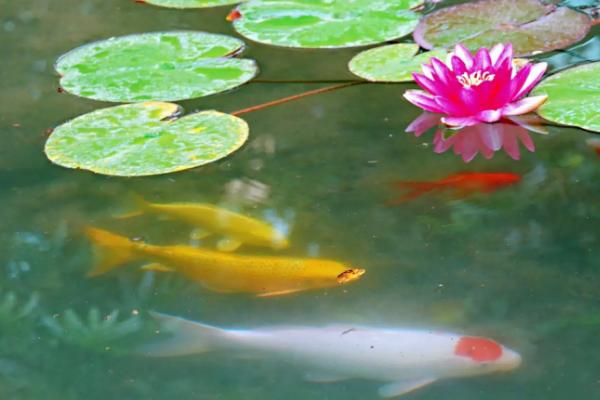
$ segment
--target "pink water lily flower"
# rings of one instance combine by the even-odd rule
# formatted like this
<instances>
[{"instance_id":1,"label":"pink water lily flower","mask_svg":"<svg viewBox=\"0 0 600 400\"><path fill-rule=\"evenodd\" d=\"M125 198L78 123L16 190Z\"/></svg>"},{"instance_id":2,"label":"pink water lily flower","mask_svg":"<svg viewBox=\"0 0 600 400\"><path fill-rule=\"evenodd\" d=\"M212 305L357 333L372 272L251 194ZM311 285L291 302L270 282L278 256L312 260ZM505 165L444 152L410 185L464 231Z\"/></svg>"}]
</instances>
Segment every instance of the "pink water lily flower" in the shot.
<instances>
[{"instance_id":1,"label":"pink water lily flower","mask_svg":"<svg viewBox=\"0 0 600 400\"><path fill-rule=\"evenodd\" d=\"M539 81L547 68L547 63L526 64L518 70L513 64L513 52L511 44L497 44L490 50L481 47L474 56L463 46L459 44L455 48L454 52L450 53L445 63L435 57L431 58L431 63L422 65L423 74L412 74L416 82L423 90L409 90L404 93L404 97L413 104L425 110L446 115L441 120L448 126L469 126L484 122L489 123L498 121L501 117L525 114L536 109L546 100L547 96L525 97Z\"/></svg>"}]
</instances>

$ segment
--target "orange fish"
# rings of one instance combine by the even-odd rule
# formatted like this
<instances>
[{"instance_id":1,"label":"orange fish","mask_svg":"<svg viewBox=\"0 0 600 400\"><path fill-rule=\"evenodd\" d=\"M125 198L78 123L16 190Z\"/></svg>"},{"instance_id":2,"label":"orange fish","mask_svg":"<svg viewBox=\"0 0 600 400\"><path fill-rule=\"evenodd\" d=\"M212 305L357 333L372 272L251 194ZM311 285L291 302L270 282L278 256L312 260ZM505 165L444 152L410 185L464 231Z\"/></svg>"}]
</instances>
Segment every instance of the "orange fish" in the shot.
<instances>
[{"instance_id":1,"label":"orange fish","mask_svg":"<svg viewBox=\"0 0 600 400\"><path fill-rule=\"evenodd\" d=\"M399 197L388 202L389 205L393 205L398 204L415 199L426 193L444 191L453 191L457 196L461 197L476 193L491 193L503 187L519 182L521 178L519 175L511 173L489 173L463 172L454 174L440 180L428 182L424 181L400 181L394 182L394 186L403 189L410 189L409 192Z\"/></svg>"},{"instance_id":2,"label":"orange fish","mask_svg":"<svg viewBox=\"0 0 600 400\"><path fill-rule=\"evenodd\" d=\"M242 14L236 9L232 11L227 15L226 19L228 22L232 22L241 18L242 16Z\"/></svg>"},{"instance_id":3,"label":"orange fish","mask_svg":"<svg viewBox=\"0 0 600 400\"><path fill-rule=\"evenodd\" d=\"M593 149L596 153L596 154L600 156L600 138L591 138L586 141L587 145Z\"/></svg>"}]
</instances>

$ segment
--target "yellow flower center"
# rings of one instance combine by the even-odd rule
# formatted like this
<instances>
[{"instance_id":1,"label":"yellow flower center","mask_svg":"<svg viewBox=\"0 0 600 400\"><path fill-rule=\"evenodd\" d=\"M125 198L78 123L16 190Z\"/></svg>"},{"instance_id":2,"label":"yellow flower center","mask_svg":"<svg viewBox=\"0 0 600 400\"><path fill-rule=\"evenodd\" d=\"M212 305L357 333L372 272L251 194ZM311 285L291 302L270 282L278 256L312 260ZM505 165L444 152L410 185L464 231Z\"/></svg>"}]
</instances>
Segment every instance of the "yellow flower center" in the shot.
<instances>
[{"instance_id":1,"label":"yellow flower center","mask_svg":"<svg viewBox=\"0 0 600 400\"><path fill-rule=\"evenodd\" d=\"M487 71L482 73L483 72L479 70L469 74L465 72L457 77L458 82L465 88L467 89L473 86L478 86L485 81L493 81L496 75L488 73Z\"/></svg>"}]
</instances>

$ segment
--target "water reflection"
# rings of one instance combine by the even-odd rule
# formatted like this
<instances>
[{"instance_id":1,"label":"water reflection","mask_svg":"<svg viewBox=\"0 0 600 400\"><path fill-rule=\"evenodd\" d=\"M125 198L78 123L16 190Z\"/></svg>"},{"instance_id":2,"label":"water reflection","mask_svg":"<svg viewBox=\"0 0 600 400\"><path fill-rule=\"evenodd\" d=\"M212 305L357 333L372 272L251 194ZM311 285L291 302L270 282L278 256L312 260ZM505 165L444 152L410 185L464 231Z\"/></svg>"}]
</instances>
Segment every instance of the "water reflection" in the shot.
<instances>
[{"instance_id":1,"label":"water reflection","mask_svg":"<svg viewBox=\"0 0 600 400\"><path fill-rule=\"evenodd\" d=\"M472 161L480 153L484 158L491 159L495 152L502 150L510 157L515 160L520 160L520 144L530 152L535 152L535 145L527 130L542 134L548 134L542 123L541 118L531 115L507 118L493 124L483 123L458 129L450 129L441 123L441 115L424 112L407 127L406 132L410 132L419 137L433 127L438 126L433 138L434 152L440 154L452 149L456 155L460 155L465 163Z\"/></svg>"}]
</instances>

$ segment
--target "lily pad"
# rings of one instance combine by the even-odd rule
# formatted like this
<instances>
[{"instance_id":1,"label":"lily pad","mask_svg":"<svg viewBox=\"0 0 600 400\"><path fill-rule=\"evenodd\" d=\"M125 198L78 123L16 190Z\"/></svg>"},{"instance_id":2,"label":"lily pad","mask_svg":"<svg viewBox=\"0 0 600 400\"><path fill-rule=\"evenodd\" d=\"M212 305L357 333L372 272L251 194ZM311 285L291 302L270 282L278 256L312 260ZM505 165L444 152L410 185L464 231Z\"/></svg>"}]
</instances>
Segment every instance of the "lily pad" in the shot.
<instances>
[{"instance_id":1,"label":"lily pad","mask_svg":"<svg viewBox=\"0 0 600 400\"><path fill-rule=\"evenodd\" d=\"M584 38L591 26L591 19L586 15L566 7L556 7L552 5L545 5L537 0L482 0L441 9L426 16L422 19L413 34L415 41L426 49L451 47L460 42L473 51L481 47L491 48L494 44L511 42L516 56L524 56L546 52L566 47Z\"/></svg>"},{"instance_id":2,"label":"lily pad","mask_svg":"<svg viewBox=\"0 0 600 400\"><path fill-rule=\"evenodd\" d=\"M447 53L445 50L437 50L416 54L419 50L419 46L415 44L402 43L383 46L367 50L358 54L350 61L349 66L350 71L356 75L373 82L406 82L413 81L412 73L416 72L420 72L422 64L428 62L431 57L444 58Z\"/></svg>"},{"instance_id":3,"label":"lily pad","mask_svg":"<svg viewBox=\"0 0 600 400\"><path fill-rule=\"evenodd\" d=\"M234 88L252 79L257 74L257 66L253 60L234 58L244 47L243 41L227 36L202 32L178 31L149 33L119 37L88 44L73 50L60 57L55 68L62 76L60 83L63 89L73 94L97 100L116 102L130 102L154 100L173 101L205 96Z\"/></svg>"},{"instance_id":4,"label":"lily pad","mask_svg":"<svg viewBox=\"0 0 600 400\"><path fill-rule=\"evenodd\" d=\"M338 48L371 45L402 37L412 32L421 16L410 9L422 4L423 0L292 0L253 0L239 6L233 23L235 28L241 35L258 42L279 46L302 48Z\"/></svg>"},{"instance_id":5,"label":"lily pad","mask_svg":"<svg viewBox=\"0 0 600 400\"><path fill-rule=\"evenodd\" d=\"M184 9L182 8L204 8L222 6L226 5L237 4L242 2L245 0L137 0L140 2L163 7Z\"/></svg>"},{"instance_id":6,"label":"lily pad","mask_svg":"<svg viewBox=\"0 0 600 400\"><path fill-rule=\"evenodd\" d=\"M64 167L85 169L101 174L117 176L143 176L163 174L192 168L221 159L241 147L248 137L248 126L244 120L234 116L215 111L204 111L188 115L178 119L172 119L182 111L177 104L160 102L145 102L105 108L78 117L56 128L45 144L45 153L51 161Z\"/></svg>"},{"instance_id":7,"label":"lily pad","mask_svg":"<svg viewBox=\"0 0 600 400\"><path fill-rule=\"evenodd\" d=\"M547 78L540 83L531 94L534 95L547 95L548 99L537 111L543 118L561 124L580 127L591 131L600 132L600 79L600 62L595 62L568 69Z\"/></svg>"}]
</instances>

